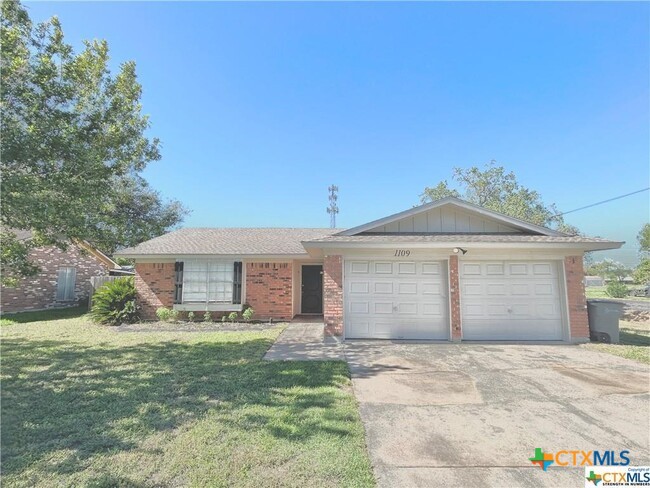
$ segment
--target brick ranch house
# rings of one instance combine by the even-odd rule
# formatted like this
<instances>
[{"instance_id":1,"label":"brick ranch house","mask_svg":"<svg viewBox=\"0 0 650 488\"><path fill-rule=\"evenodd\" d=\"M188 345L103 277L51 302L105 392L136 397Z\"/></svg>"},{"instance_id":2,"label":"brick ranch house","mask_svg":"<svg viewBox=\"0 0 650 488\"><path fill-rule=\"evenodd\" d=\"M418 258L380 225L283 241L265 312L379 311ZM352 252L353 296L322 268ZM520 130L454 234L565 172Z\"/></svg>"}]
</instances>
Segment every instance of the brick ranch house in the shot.
<instances>
[{"instance_id":1,"label":"brick ranch house","mask_svg":"<svg viewBox=\"0 0 650 488\"><path fill-rule=\"evenodd\" d=\"M583 253L589 251L618 248L624 243L569 235L519 220L449 197L349 229L269 228L182 229L151 240L117 254L135 260L137 294L145 317L154 318L156 309L163 306L185 311L212 311L214 316L242 309L245 303L253 307L258 318L288 319L301 314L323 315L328 334L353 338L460 340L546 340L570 342L588 341L589 333L583 282Z\"/></svg>"},{"instance_id":2,"label":"brick ranch house","mask_svg":"<svg viewBox=\"0 0 650 488\"><path fill-rule=\"evenodd\" d=\"M0 312L7 313L41 310L52 308L73 306L87 299L91 290L90 277L107 275L113 270L119 270L120 266L98 250L83 241L72 244L64 251L55 246L43 246L30 250L29 259L40 267L40 272L35 276L21 279L15 287L0 287ZM29 231L18 230L14 231L18 239L23 240L31 239L33 234Z\"/></svg>"}]
</instances>

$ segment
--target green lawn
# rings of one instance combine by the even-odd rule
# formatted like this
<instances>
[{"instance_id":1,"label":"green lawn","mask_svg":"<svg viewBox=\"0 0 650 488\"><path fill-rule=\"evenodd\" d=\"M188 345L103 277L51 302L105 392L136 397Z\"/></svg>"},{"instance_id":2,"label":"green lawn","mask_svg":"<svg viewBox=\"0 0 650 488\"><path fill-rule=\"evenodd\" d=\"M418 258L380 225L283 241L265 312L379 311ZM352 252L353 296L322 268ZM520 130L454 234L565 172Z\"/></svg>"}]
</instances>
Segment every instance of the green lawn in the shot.
<instances>
[{"instance_id":1,"label":"green lawn","mask_svg":"<svg viewBox=\"0 0 650 488\"><path fill-rule=\"evenodd\" d=\"M220 332L119 332L114 328L96 326L78 311L57 311L57 320L46 320L50 314L36 313L2 321L2 474L4 486L115 486L134 487L157 486L374 486L374 480L365 447L364 433L350 384L347 366L342 362L265 362L260 359L283 327L261 332L234 333Z\"/></svg>"},{"instance_id":2,"label":"green lawn","mask_svg":"<svg viewBox=\"0 0 650 488\"><path fill-rule=\"evenodd\" d=\"M585 287L585 294L587 299L600 299L598 298L607 299L613 299L606 293L606 286L600 286L596 287ZM646 297L627 296L624 300L650 301L650 298ZM627 287L630 289L636 287L633 285Z\"/></svg>"},{"instance_id":3,"label":"green lawn","mask_svg":"<svg viewBox=\"0 0 650 488\"><path fill-rule=\"evenodd\" d=\"M600 351L638 361L646 364L650 364L650 323L631 322L620 320L620 344L614 344L590 343L582 345L589 349Z\"/></svg>"}]
</instances>

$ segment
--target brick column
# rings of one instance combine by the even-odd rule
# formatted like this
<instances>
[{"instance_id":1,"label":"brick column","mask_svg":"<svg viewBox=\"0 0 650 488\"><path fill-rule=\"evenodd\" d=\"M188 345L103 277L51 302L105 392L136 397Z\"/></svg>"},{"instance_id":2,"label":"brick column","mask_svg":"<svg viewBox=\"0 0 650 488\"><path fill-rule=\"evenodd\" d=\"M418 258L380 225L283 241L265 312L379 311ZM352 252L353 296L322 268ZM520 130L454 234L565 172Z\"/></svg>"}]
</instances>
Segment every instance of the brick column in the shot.
<instances>
[{"instance_id":1,"label":"brick column","mask_svg":"<svg viewBox=\"0 0 650 488\"><path fill-rule=\"evenodd\" d=\"M585 342L589 341L589 333L588 318L584 285L583 257L581 256L571 256L565 257L564 264L566 279L566 285L568 300L568 315L570 327L570 340L573 342Z\"/></svg>"},{"instance_id":2,"label":"brick column","mask_svg":"<svg viewBox=\"0 0 650 488\"><path fill-rule=\"evenodd\" d=\"M450 307L451 305L450 315L452 334L451 340L460 342L462 333L461 324L460 301L459 274L459 264L457 255L454 254L449 256L449 279Z\"/></svg>"},{"instance_id":3,"label":"brick column","mask_svg":"<svg viewBox=\"0 0 650 488\"><path fill-rule=\"evenodd\" d=\"M325 329L326 334L339 336L343 334L343 263L342 256L337 255L325 256L323 266L324 315Z\"/></svg>"}]
</instances>

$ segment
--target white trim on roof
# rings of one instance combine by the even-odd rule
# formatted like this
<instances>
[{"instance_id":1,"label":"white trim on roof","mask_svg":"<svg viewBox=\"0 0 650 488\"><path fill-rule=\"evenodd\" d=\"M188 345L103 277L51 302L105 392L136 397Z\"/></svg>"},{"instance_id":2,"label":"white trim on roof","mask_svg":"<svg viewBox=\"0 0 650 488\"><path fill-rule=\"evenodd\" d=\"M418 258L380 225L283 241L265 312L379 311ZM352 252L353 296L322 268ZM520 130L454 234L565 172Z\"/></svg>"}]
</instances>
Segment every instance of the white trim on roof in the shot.
<instances>
[{"instance_id":1,"label":"white trim on roof","mask_svg":"<svg viewBox=\"0 0 650 488\"><path fill-rule=\"evenodd\" d=\"M544 227L529 223L470 203L454 197L447 197L406 210L362 225L345 230L333 235L351 236L409 217L446 205L453 205L474 213L497 220L520 229L529 231L549 236L566 236L567 234Z\"/></svg>"},{"instance_id":2,"label":"white trim on roof","mask_svg":"<svg viewBox=\"0 0 650 488\"><path fill-rule=\"evenodd\" d=\"M497 242L465 241L460 235L458 241L441 241L417 242L411 241L371 242L367 241L361 242L356 241L303 242L303 246L309 251L316 249L342 249L346 248L391 249L399 248L436 249L447 248L452 249L456 247L470 248L501 249L517 249L530 248L535 249L554 248L577 249L586 251L614 249L620 248L623 243L610 241L602 242L532 242L528 241L504 242Z\"/></svg>"},{"instance_id":3,"label":"white trim on roof","mask_svg":"<svg viewBox=\"0 0 650 488\"><path fill-rule=\"evenodd\" d=\"M623 243L610 241L604 242L482 242L473 242L463 241L461 235L457 241L437 242L347 242L336 241L324 242L303 242L303 245L311 257L320 258L325 255L338 254L344 254L350 251L370 252L374 250L387 250L406 249L432 252L441 251L451 254L454 248L463 248L472 251L490 252L494 253L505 252L509 254L520 252L546 251L571 253L603 250L620 248Z\"/></svg>"}]
</instances>

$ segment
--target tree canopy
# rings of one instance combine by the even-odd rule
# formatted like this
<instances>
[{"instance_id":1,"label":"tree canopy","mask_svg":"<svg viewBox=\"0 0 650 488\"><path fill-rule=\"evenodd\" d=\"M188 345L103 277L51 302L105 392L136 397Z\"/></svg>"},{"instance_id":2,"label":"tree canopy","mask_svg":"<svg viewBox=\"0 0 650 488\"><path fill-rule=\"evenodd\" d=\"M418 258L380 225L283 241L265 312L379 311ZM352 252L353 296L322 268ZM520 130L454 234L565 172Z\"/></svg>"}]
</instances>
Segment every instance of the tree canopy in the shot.
<instances>
[{"instance_id":1,"label":"tree canopy","mask_svg":"<svg viewBox=\"0 0 650 488\"><path fill-rule=\"evenodd\" d=\"M35 268L26 261L29 246L44 243L65 247L71 239L86 240L108 254L123 246L129 246L158 235L181 222L187 212L178 201L166 201L138 175L148 163L160 159L160 141L146 136L150 123L141 106L142 87L137 80L135 62L129 61L121 64L116 75L109 72L109 45L103 40L85 41L83 50L76 54L71 46L65 42L62 26L56 17L34 26L22 5L16 0L3 1L0 38L2 44L1 105L3 120L0 134L2 141L2 208L1 219L3 244L1 265L4 276L23 276L35 273ZM30 243L16 239L13 229L31 230L38 238Z\"/></svg>"},{"instance_id":2,"label":"tree canopy","mask_svg":"<svg viewBox=\"0 0 650 488\"><path fill-rule=\"evenodd\" d=\"M590 275L596 275L608 280L618 281L622 281L631 274L632 270L621 263L610 259L603 259L605 260L592 264L585 272Z\"/></svg>"},{"instance_id":3,"label":"tree canopy","mask_svg":"<svg viewBox=\"0 0 650 488\"><path fill-rule=\"evenodd\" d=\"M551 227L563 232L574 235L579 233L577 228L566 223L553 203L546 205L538 192L527 188L520 184L513 172L507 172L505 168L492 161L485 165L483 169L478 167L462 168L454 167L452 177L457 187L451 187L447 180L441 181L434 186L425 188L421 196L421 204L450 196L457 197L489 209L542 226Z\"/></svg>"},{"instance_id":4,"label":"tree canopy","mask_svg":"<svg viewBox=\"0 0 650 488\"><path fill-rule=\"evenodd\" d=\"M646 223L642 228L637 236L637 239L639 243L640 251L643 253L650 253L650 223Z\"/></svg>"}]
</instances>

